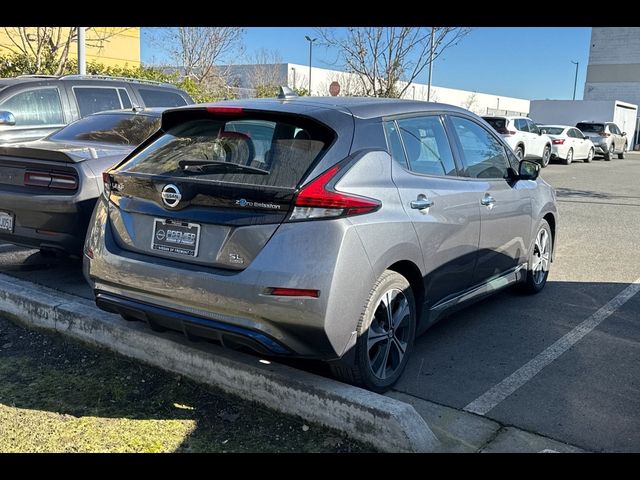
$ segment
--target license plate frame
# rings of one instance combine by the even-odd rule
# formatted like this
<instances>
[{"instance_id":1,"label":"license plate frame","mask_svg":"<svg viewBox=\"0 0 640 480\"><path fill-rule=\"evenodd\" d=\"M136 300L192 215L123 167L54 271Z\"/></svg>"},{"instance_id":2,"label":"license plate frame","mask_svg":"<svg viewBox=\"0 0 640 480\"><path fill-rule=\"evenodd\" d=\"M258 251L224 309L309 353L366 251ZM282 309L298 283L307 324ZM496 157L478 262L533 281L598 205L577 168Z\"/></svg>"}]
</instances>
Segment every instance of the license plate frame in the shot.
<instances>
[{"instance_id":1,"label":"license plate frame","mask_svg":"<svg viewBox=\"0 0 640 480\"><path fill-rule=\"evenodd\" d=\"M188 258L197 258L199 251L199 246L201 230L201 225L199 224L179 220L162 218L154 218L151 242L151 249L158 252L175 254ZM193 242L189 240L192 238L184 234L194 234Z\"/></svg>"},{"instance_id":2,"label":"license plate frame","mask_svg":"<svg viewBox=\"0 0 640 480\"><path fill-rule=\"evenodd\" d=\"M4 211L0 211L0 232L13 234L15 226L15 215L9 212Z\"/></svg>"}]
</instances>

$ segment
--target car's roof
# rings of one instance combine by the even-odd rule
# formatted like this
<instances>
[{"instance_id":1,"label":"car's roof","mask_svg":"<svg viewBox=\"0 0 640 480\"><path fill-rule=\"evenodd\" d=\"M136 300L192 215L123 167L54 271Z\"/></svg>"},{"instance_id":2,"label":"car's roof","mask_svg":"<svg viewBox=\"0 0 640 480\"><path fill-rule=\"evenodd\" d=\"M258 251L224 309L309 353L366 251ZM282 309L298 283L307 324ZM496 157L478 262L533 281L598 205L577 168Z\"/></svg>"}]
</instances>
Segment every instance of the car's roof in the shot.
<instances>
[{"instance_id":1,"label":"car's roof","mask_svg":"<svg viewBox=\"0 0 640 480\"><path fill-rule=\"evenodd\" d=\"M612 122L598 121L590 120L584 120L577 123L592 124L601 124L614 123Z\"/></svg>"},{"instance_id":2,"label":"car's roof","mask_svg":"<svg viewBox=\"0 0 640 480\"><path fill-rule=\"evenodd\" d=\"M155 117L160 117L163 112L169 108L167 107L148 107L150 108L134 107L136 108L128 109L108 110L104 111L96 112L90 115L90 116L110 114L110 115L117 114L140 115L143 115Z\"/></svg>"},{"instance_id":3,"label":"car's roof","mask_svg":"<svg viewBox=\"0 0 640 480\"><path fill-rule=\"evenodd\" d=\"M173 84L137 78L108 76L104 75L65 75L61 76L49 75L23 75L11 78L0 78L0 89L7 87L24 83L56 81L72 82L76 82L80 84L84 82L93 82L128 83L143 84L163 88L168 88L179 89Z\"/></svg>"},{"instance_id":4,"label":"car's roof","mask_svg":"<svg viewBox=\"0 0 640 480\"><path fill-rule=\"evenodd\" d=\"M308 114L315 110L322 109L330 109L351 114L356 117L366 119L417 112L432 111L442 111L457 112L469 114L469 111L452 105L411 100L368 97L312 97L297 97L282 99L275 98L261 99L230 100L211 104L188 105L179 109L209 106L236 106L248 109L265 110L303 114Z\"/></svg>"},{"instance_id":5,"label":"car's roof","mask_svg":"<svg viewBox=\"0 0 640 480\"><path fill-rule=\"evenodd\" d=\"M562 128L564 129L569 128L575 128L575 126L565 125L547 124L538 125L541 127Z\"/></svg>"}]
</instances>

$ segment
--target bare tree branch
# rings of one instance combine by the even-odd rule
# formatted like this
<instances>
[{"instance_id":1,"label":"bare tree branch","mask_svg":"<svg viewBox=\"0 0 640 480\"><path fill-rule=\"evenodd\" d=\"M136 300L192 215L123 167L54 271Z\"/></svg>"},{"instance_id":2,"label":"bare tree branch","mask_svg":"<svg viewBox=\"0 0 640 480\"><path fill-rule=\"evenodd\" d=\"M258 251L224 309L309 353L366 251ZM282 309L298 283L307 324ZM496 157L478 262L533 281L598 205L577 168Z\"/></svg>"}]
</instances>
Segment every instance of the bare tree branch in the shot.
<instances>
[{"instance_id":1,"label":"bare tree branch","mask_svg":"<svg viewBox=\"0 0 640 480\"><path fill-rule=\"evenodd\" d=\"M205 80L220 76L220 72L216 69L216 65L222 63L233 63L232 59L237 58L243 51L243 37L246 29L237 27L172 27L168 28L157 29L155 35L164 38L163 49L171 58L173 63L184 75L194 79L197 83L202 84Z\"/></svg>"},{"instance_id":2,"label":"bare tree branch","mask_svg":"<svg viewBox=\"0 0 640 480\"><path fill-rule=\"evenodd\" d=\"M389 97L401 97L430 62L434 61L447 49L457 44L471 29L462 27L424 27L348 27L344 35L338 35L335 29L317 29L324 45L335 48L339 53L342 67L360 76L363 92L367 95ZM433 34L433 55L430 59L431 39Z\"/></svg>"}]
</instances>

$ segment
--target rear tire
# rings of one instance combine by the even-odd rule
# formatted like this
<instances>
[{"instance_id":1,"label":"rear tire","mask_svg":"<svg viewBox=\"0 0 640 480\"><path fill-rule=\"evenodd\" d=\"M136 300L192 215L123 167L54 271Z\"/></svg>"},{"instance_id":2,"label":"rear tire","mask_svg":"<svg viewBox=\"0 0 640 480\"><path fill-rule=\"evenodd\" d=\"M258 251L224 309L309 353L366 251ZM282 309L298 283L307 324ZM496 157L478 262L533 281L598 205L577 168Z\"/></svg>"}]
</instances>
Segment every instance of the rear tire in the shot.
<instances>
[{"instance_id":1,"label":"rear tire","mask_svg":"<svg viewBox=\"0 0 640 480\"><path fill-rule=\"evenodd\" d=\"M545 287L548 277L553 249L553 238L550 227L547 221L543 219L539 225L529 257L526 280L521 285L521 289L524 293L533 294L539 293Z\"/></svg>"},{"instance_id":2,"label":"rear tire","mask_svg":"<svg viewBox=\"0 0 640 480\"><path fill-rule=\"evenodd\" d=\"M591 162L593 158L595 153L593 148L592 147L589 151L587 158L584 159L585 164L586 163L590 163Z\"/></svg>"},{"instance_id":3,"label":"rear tire","mask_svg":"<svg viewBox=\"0 0 640 480\"><path fill-rule=\"evenodd\" d=\"M625 157L625 152L627 147L627 143L626 142L622 150L618 155L618 159L624 159Z\"/></svg>"},{"instance_id":4,"label":"rear tire","mask_svg":"<svg viewBox=\"0 0 640 480\"><path fill-rule=\"evenodd\" d=\"M356 342L354 363L350 365L338 363L330 365L333 375L343 381L380 393L387 391L400 377L404 371L414 343L416 330L416 310L414 296L410 285L406 278L394 271L386 270L379 278L373 287L361 314L357 329L358 338Z\"/></svg>"},{"instance_id":5,"label":"rear tire","mask_svg":"<svg viewBox=\"0 0 640 480\"><path fill-rule=\"evenodd\" d=\"M564 159L563 160L563 164L565 165L569 165L572 163L573 157L573 150L571 147L567 153L567 157Z\"/></svg>"},{"instance_id":6,"label":"rear tire","mask_svg":"<svg viewBox=\"0 0 640 480\"><path fill-rule=\"evenodd\" d=\"M550 161L551 151L550 145L546 145L544 148L541 160L541 164L542 168L543 168L547 167Z\"/></svg>"},{"instance_id":7,"label":"rear tire","mask_svg":"<svg viewBox=\"0 0 640 480\"><path fill-rule=\"evenodd\" d=\"M523 150L522 146L517 146L515 150L515 154L519 161L524 159L524 148Z\"/></svg>"}]
</instances>

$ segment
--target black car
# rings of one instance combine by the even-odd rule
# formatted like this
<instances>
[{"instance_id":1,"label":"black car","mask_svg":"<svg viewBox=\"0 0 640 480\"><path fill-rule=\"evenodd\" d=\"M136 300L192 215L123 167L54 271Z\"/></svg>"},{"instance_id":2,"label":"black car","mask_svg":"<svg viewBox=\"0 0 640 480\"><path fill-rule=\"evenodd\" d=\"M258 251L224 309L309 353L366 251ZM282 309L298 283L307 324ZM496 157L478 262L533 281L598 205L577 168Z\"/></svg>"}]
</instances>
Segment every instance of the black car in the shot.
<instances>
[{"instance_id":1,"label":"black car","mask_svg":"<svg viewBox=\"0 0 640 480\"><path fill-rule=\"evenodd\" d=\"M46 254L56 253L81 254L87 226L97 198L102 190L102 172L120 161L138 145L159 128L162 108L150 109L137 109L125 111L110 111L93 114L75 122L41 140L11 145L0 145L0 241L39 249Z\"/></svg>"},{"instance_id":2,"label":"black car","mask_svg":"<svg viewBox=\"0 0 640 480\"><path fill-rule=\"evenodd\" d=\"M9 79L5 78L0 79L0 144L11 142L19 142L39 139L78 119L97 112L110 110L129 109L136 107L174 107L192 104L192 99L187 93L170 84L147 80L116 77L85 75L67 75L62 77L52 76L21 76Z\"/></svg>"}]
</instances>

